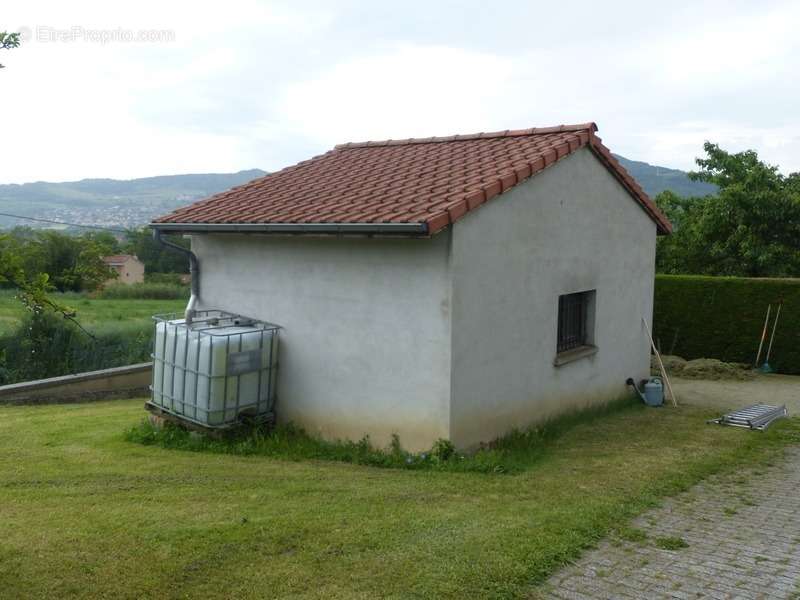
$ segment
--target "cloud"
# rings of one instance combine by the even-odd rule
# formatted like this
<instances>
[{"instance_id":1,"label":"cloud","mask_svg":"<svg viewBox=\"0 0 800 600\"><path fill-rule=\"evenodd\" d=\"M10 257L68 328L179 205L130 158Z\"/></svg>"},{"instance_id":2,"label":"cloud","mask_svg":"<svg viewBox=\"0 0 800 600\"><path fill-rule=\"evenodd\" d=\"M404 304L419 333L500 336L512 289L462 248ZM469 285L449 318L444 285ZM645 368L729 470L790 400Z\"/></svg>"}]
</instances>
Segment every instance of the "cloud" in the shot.
<instances>
[{"instance_id":1,"label":"cloud","mask_svg":"<svg viewBox=\"0 0 800 600\"><path fill-rule=\"evenodd\" d=\"M732 152L742 151L748 149L757 149L762 159L777 165L786 173L800 169L800 163L797 158L800 154L800 123L778 127L747 127L733 122L716 121L712 122L688 122L675 124L668 128L652 130L648 135L648 149L642 152L640 159L649 162L658 162L660 156L680 155L689 157L702 155L702 148L698 147L698 140L711 141ZM686 168L695 166L690 164Z\"/></svg>"},{"instance_id":2,"label":"cloud","mask_svg":"<svg viewBox=\"0 0 800 600\"><path fill-rule=\"evenodd\" d=\"M696 87L698 92L730 87L741 88L770 80L779 74L794 70L793 60L786 60L794 56L800 47L800 39L797 35L797 24L800 20L800 5L792 4L771 10L767 7L761 14L741 16L735 15L726 19L691 25L685 30L674 32L667 42L656 46L654 55L649 57L652 63L661 67L656 73L665 85L686 84Z\"/></svg>"},{"instance_id":3,"label":"cloud","mask_svg":"<svg viewBox=\"0 0 800 600\"><path fill-rule=\"evenodd\" d=\"M374 56L363 57L337 65L317 78L288 84L277 107L279 119L286 127L329 144L343 141L422 136L477 130L496 121L497 108L502 105L504 91L513 75L513 60L495 55L448 47L403 45Z\"/></svg>"},{"instance_id":4,"label":"cloud","mask_svg":"<svg viewBox=\"0 0 800 600\"><path fill-rule=\"evenodd\" d=\"M147 43L32 42L10 52L2 52L0 130L14 145L0 160L0 182L74 179L84 177L132 177L166 173L232 170L256 167L275 169L324 151L342 141L452 134L596 120L606 143L618 154L667 166L690 169L706 138L738 151L749 146L786 171L799 169L800 78L794 76L800 41L793 28L800 19L800 5L790 1L674 3L659 8L631 1L546 4L509 0L499 9L474 0L390 4L358 0L293 2L233 0L227 2L143 0L136 4L10 0L4 6L2 29L29 26L173 30L173 40Z\"/></svg>"}]
</instances>

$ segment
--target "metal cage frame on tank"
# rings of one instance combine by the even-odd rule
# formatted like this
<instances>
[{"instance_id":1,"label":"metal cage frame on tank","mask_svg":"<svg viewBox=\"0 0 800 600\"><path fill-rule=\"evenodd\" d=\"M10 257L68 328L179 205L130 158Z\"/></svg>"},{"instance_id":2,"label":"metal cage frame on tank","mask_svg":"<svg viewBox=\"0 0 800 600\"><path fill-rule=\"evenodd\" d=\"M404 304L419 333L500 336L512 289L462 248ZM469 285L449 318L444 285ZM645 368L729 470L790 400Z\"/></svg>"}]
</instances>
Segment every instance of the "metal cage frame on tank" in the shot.
<instances>
[{"instance_id":1,"label":"metal cage frame on tank","mask_svg":"<svg viewBox=\"0 0 800 600\"><path fill-rule=\"evenodd\" d=\"M152 412L180 422L214 430L235 427L245 418L251 422L274 421L278 364L278 325L218 309L197 310L189 326L178 313L154 315L153 361L151 397L145 406ZM225 364L218 364L223 356Z\"/></svg>"}]
</instances>

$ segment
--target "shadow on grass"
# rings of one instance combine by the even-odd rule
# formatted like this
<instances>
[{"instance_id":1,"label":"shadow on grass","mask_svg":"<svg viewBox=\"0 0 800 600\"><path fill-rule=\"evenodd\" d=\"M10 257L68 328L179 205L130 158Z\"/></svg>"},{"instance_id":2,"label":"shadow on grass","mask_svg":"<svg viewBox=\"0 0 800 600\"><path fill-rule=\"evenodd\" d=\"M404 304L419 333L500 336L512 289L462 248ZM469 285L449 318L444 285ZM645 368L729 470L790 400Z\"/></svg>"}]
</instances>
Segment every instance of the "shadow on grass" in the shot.
<instances>
[{"instance_id":1,"label":"shadow on grass","mask_svg":"<svg viewBox=\"0 0 800 600\"><path fill-rule=\"evenodd\" d=\"M263 427L245 427L223 439L216 439L188 431L169 422L160 428L154 426L146 419L124 433L127 441L170 449L240 455L257 455L286 460L327 460L385 468L507 474L519 473L534 465L547 453L553 442L575 427L619 412L644 409L635 397L624 397L608 403L570 412L523 430L515 430L504 436L469 453L458 452L449 440L438 439L429 452L412 453L403 449L399 438L395 436L388 448L375 448L367 435L359 441L328 441L310 435L301 428L291 424L279 425L268 429Z\"/></svg>"}]
</instances>

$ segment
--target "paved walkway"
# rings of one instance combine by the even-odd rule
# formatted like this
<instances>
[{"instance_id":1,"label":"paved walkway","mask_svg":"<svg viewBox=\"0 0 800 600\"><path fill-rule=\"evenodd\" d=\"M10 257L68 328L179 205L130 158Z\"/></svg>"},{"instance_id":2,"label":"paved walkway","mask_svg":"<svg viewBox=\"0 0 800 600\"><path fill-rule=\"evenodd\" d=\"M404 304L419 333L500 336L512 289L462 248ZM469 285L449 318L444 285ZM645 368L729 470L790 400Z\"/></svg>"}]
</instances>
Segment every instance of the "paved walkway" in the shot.
<instances>
[{"instance_id":1,"label":"paved walkway","mask_svg":"<svg viewBox=\"0 0 800 600\"><path fill-rule=\"evenodd\" d=\"M604 598L714 598L771 599L800 598L800 449L790 449L784 461L763 470L707 480L686 493L669 500L661 508L650 511L633 522L632 529L625 532L626 540L615 538L603 541L598 548L586 553L578 562L554 575L543 590L545 597L565 599Z\"/></svg>"}]
</instances>

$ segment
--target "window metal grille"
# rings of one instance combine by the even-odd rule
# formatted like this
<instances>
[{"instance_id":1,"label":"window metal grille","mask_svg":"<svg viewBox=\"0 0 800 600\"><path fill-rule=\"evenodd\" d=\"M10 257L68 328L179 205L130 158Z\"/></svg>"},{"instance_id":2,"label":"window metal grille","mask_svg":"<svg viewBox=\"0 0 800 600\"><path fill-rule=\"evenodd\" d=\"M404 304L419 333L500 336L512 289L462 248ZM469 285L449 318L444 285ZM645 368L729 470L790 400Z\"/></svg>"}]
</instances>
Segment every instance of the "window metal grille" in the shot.
<instances>
[{"instance_id":1,"label":"window metal grille","mask_svg":"<svg viewBox=\"0 0 800 600\"><path fill-rule=\"evenodd\" d=\"M590 292L582 292L559 296L558 316L557 352L564 352L587 344L587 317Z\"/></svg>"}]
</instances>

